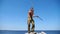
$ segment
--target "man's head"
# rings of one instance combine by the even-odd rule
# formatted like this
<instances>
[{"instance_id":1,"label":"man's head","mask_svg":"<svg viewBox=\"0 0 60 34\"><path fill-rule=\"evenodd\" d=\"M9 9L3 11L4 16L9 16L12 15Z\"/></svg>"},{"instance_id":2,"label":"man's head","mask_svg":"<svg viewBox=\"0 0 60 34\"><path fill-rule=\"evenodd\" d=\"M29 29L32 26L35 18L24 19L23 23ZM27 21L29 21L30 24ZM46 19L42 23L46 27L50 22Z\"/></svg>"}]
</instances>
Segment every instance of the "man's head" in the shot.
<instances>
[{"instance_id":1,"label":"man's head","mask_svg":"<svg viewBox=\"0 0 60 34\"><path fill-rule=\"evenodd\" d=\"M30 10L33 10L33 8L32 6Z\"/></svg>"},{"instance_id":2,"label":"man's head","mask_svg":"<svg viewBox=\"0 0 60 34\"><path fill-rule=\"evenodd\" d=\"M33 7L29 10L33 12L34 11Z\"/></svg>"}]
</instances>

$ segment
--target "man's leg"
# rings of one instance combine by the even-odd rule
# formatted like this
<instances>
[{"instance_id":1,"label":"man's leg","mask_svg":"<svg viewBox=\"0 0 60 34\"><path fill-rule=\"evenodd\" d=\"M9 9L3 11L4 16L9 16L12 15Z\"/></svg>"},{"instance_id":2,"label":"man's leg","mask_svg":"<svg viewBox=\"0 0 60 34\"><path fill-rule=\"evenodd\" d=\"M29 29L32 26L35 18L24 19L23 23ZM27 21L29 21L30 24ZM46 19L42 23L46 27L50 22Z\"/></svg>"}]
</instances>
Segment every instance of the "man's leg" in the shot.
<instances>
[{"instance_id":1,"label":"man's leg","mask_svg":"<svg viewBox=\"0 0 60 34\"><path fill-rule=\"evenodd\" d=\"M28 20L28 33L30 33L30 20Z\"/></svg>"},{"instance_id":2,"label":"man's leg","mask_svg":"<svg viewBox=\"0 0 60 34\"><path fill-rule=\"evenodd\" d=\"M34 20L32 20L32 30L30 31L34 32L35 24L34 25Z\"/></svg>"}]
</instances>

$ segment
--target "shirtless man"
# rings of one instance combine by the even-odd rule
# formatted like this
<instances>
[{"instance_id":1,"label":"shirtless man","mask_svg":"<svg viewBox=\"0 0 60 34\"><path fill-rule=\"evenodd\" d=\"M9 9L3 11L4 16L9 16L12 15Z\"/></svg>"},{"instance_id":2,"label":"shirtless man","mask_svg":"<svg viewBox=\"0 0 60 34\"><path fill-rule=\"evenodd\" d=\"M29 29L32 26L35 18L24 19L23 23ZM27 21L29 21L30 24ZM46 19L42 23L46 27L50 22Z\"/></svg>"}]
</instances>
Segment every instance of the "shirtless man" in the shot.
<instances>
[{"instance_id":1,"label":"shirtless man","mask_svg":"<svg viewBox=\"0 0 60 34\"><path fill-rule=\"evenodd\" d=\"M34 32L35 25L34 22L33 17L34 13L34 9L32 8L31 8L28 13L28 33L33 32ZM31 32L30 30L30 22L32 25Z\"/></svg>"}]
</instances>

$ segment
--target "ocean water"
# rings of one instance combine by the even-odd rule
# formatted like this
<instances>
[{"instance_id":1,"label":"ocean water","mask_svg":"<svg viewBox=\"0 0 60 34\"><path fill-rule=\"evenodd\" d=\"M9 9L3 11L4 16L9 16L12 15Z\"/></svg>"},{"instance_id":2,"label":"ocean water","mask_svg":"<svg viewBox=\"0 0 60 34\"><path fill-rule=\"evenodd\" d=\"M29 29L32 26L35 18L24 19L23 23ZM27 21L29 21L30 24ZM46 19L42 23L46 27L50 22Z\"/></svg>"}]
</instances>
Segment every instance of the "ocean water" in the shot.
<instances>
[{"instance_id":1,"label":"ocean water","mask_svg":"<svg viewBox=\"0 0 60 34\"><path fill-rule=\"evenodd\" d=\"M24 34L28 32L26 31L21 31L9 30L0 30L0 34ZM60 34L60 30L48 30L44 31L45 33L50 34ZM40 33L42 31L34 31Z\"/></svg>"}]
</instances>

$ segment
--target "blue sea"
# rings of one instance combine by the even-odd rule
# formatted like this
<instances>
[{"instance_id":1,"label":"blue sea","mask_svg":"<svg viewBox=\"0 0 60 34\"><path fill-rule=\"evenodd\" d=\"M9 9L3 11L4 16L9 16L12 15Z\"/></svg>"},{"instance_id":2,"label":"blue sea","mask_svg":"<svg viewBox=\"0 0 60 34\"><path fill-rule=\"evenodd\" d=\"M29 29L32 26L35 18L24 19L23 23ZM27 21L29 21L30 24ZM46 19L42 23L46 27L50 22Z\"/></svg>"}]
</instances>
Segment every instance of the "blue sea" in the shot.
<instances>
[{"instance_id":1,"label":"blue sea","mask_svg":"<svg viewBox=\"0 0 60 34\"><path fill-rule=\"evenodd\" d=\"M21 31L11 30L0 30L0 34L24 34L28 32L24 30L25 31ZM48 34L60 34L60 30L45 30L44 32ZM34 32L38 32L38 33L42 31L37 30L37 31Z\"/></svg>"}]
</instances>

